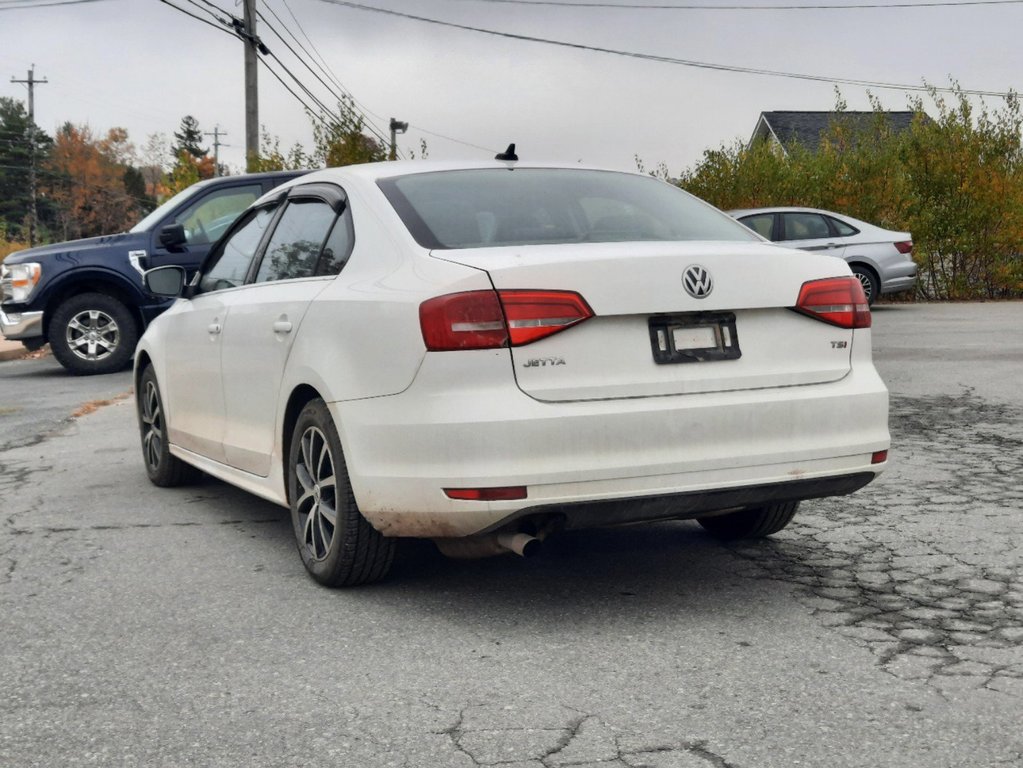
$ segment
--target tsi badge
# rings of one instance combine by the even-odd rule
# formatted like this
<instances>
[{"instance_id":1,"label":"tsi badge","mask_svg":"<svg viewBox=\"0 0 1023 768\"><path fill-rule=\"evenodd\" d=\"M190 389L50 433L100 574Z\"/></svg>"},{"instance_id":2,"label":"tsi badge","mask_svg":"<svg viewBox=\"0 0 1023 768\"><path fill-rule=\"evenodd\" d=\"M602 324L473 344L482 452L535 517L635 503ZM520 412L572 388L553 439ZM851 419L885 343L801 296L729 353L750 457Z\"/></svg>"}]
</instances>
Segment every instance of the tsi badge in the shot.
<instances>
[{"instance_id":1,"label":"tsi badge","mask_svg":"<svg viewBox=\"0 0 1023 768\"><path fill-rule=\"evenodd\" d=\"M559 357L548 357L550 358L529 359L521 366L525 368L567 365L564 359Z\"/></svg>"},{"instance_id":2,"label":"tsi badge","mask_svg":"<svg viewBox=\"0 0 1023 768\"><path fill-rule=\"evenodd\" d=\"M702 265L694 264L687 267L683 272L682 281L684 287L687 293L691 296L698 299L706 298L713 291L713 282L709 270Z\"/></svg>"}]
</instances>

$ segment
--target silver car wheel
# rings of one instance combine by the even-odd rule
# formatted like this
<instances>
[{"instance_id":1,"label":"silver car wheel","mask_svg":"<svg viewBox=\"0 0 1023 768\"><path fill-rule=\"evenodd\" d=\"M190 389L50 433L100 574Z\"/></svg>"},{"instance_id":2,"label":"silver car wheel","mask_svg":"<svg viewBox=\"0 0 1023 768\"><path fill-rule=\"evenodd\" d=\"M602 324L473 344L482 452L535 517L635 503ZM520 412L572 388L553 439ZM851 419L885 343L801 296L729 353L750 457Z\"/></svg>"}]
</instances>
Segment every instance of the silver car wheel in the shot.
<instances>
[{"instance_id":1,"label":"silver car wheel","mask_svg":"<svg viewBox=\"0 0 1023 768\"><path fill-rule=\"evenodd\" d=\"M155 470L159 468L164 448L164 433L163 420L157 388L154 381L150 380L145 382L141 404L140 420L142 424L142 439L144 458L149 467Z\"/></svg>"},{"instance_id":2,"label":"silver car wheel","mask_svg":"<svg viewBox=\"0 0 1023 768\"><path fill-rule=\"evenodd\" d=\"M78 358L88 361L98 361L107 358L117 349L120 339L120 330L114 318L100 310L90 309L78 313L67 323L65 336L68 347Z\"/></svg>"},{"instance_id":3,"label":"silver car wheel","mask_svg":"<svg viewBox=\"0 0 1023 768\"><path fill-rule=\"evenodd\" d=\"M864 293L869 303L873 297L873 282L869 275L863 272L857 272L857 276L863 288Z\"/></svg>"},{"instance_id":4,"label":"silver car wheel","mask_svg":"<svg viewBox=\"0 0 1023 768\"><path fill-rule=\"evenodd\" d=\"M301 492L296 504L299 523L303 532L302 541L312 559L318 561L324 560L330 552L337 525L337 498L334 462L327 439L319 428L310 425L302 435L298 460L295 467L296 476Z\"/></svg>"}]
</instances>

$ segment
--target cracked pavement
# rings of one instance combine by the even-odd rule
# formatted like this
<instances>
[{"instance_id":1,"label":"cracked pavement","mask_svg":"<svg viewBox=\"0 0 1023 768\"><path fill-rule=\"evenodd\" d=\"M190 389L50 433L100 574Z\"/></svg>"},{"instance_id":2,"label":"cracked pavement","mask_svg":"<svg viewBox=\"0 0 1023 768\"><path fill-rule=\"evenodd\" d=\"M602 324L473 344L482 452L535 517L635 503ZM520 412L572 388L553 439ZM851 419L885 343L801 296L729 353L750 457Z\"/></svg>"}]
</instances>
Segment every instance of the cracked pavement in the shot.
<instances>
[{"instance_id":1,"label":"cracked pavement","mask_svg":"<svg viewBox=\"0 0 1023 768\"><path fill-rule=\"evenodd\" d=\"M1023 346L1017 328L1023 304L881 307L875 314L876 361L892 392L892 466L880 480L849 497L806 503L790 527L766 542L719 544L688 522L580 532L550 539L536 560L445 561L426 543L408 543L393 579L369 588L334 593L309 581L295 553L286 511L213 481L178 490L153 490L141 469L131 402L114 403L76 420L68 388L82 379L57 379L41 360L0 365L0 404L9 404L23 385L45 415L33 426L17 408L0 414L0 766L293 766L713 768L1023 766L1023 534L1020 520L1023 509ZM87 399L114 397L123 382L112 378Z\"/></svg>"}]
</instances>

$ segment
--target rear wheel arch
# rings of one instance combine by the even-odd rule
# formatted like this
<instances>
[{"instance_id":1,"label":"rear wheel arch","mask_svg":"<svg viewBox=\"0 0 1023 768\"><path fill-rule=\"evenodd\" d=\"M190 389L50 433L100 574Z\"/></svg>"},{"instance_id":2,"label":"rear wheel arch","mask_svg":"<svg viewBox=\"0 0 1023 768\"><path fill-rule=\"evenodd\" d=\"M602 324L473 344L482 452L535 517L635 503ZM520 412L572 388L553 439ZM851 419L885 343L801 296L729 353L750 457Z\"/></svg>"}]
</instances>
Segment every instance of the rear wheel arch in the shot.
<instances>
[{"instance_id":1,"label":"rear wheel arch","mask_svg":"<svg viewBox=\"0 0 1023 768\"><path fill-rule=\"evenodd\" d=\"M143 351L139 351L136 360L134 375L134 381L133 381L136 391L138 390L141 379L146 369L153 365L152 360L147 352Z\"/></svg>"},{"instance_id":2,"label":"rear wheel arch","mask_svg":"<svg viewBox=\"0 0 1023 768\"><path fill-rule=\"evenodd\" d=\"M322 395L312 386L307 384L303 384L296 387L292 392L285 407L282 425L281 440L282 449L280 458L283 470L283 476L287 479L288 464L295 425L300 414L308 403L316 399L322 399ZM285 481L285 491L288 503L291 503L289 484Z\"/></svg>"},{"instance_id":3,"label":"rear wheel arch","mask_svg":"<svg viewBox=\"0 0 1023 768\"><path fill-rule=\"evenodd\" d=\"M881 292L881 283L878 270L875 266L867 262L858 260L848 262L849 266L853 273L860 281L864 288L864 291L867 296L868 304L873 304L877 299Z\"/></svg>"}]
</instances>

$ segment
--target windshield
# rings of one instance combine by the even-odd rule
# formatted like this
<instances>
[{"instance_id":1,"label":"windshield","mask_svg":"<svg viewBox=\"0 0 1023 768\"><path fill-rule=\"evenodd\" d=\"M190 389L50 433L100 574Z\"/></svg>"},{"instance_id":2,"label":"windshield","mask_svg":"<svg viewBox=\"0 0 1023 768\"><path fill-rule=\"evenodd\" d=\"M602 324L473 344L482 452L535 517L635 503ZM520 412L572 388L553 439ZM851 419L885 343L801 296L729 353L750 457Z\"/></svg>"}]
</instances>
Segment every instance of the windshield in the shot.
<instances>
[{"instance_id":1,"label":"windshield","mask_svg":"<svg viewBox=\"0 0 1023 768\"><path fill-rule=\"evenodd\" d=\"M661 241L754 241L759 239L738 222L675 186L649 177L617 172L567 169L506 169L502 168L423 173L378 180L378 184L417 242L430 250L588 242Z\"/></svg>"},{"instance_id":2,"label":"windshield","mask_svg":"<svg viewBox=\"0 0 1023 768\"><path fill-rule=\"evenodd\" d=\"M193 195L202 188L209 185L208 183L200 182L186 188L173 196L151 212L128 231L132 233L146 232L150 230L182 202Z\"/></svg>"}]
</instances>

